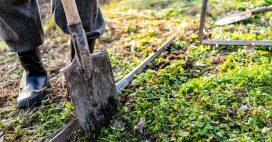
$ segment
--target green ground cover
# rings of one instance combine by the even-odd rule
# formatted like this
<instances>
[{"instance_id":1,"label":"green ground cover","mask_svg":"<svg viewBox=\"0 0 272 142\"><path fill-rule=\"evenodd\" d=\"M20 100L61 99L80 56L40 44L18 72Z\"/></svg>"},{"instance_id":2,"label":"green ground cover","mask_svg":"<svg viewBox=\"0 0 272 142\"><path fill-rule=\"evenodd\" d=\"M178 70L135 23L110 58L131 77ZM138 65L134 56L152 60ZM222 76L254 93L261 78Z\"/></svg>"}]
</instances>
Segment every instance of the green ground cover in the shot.
<instances>
[{"instance_id":1,"label":"green ground cover","mask_svg":"<svg viewBox=\"0 0 272 142\"><path fill-rule=\"evenodd\" d=\"M178 38L162 55L149 65L147 69L136 77L129 87L120 94L120 104L119 111L109 126L103 129L99 135L93 138L97 141L176 141L264 141L272 141L272 60L271 47L204 46L198 43L197 36L201 5L200 0L123 0L103 6L102 10L108 26L105 33L98 42L98 49L107 49L110 54L116 83L121 79L168 38L174 33L178 33ZM48 141L52 135L61 130L62 126L75 117L74 109L67 94L63 77L59 70L67 64L69 55L68 37L63 35L55 26L51 19L44 25L47 39L42 49L51 78L51 87L47 92L47 98L38 106L23 110L16 109L15 105L19 82L22 71L19 67L15 54L7 51L1 43L0 53L9 55L0 57L1 76L0 81L1 85L0 110L0 140L11 141L32 141L37 140ZM213 25L214 21L228 11L242 10L271 4L270 0L253 0L249 1L235 0L226 1L210 0L206 32L207 38L218 39L263 40L272 40L271 29L269 22L272 12L257 15L245 21L236 24L219 27ZM86 141L79 133L71 140Z\"/></svg>"}]
</instances>

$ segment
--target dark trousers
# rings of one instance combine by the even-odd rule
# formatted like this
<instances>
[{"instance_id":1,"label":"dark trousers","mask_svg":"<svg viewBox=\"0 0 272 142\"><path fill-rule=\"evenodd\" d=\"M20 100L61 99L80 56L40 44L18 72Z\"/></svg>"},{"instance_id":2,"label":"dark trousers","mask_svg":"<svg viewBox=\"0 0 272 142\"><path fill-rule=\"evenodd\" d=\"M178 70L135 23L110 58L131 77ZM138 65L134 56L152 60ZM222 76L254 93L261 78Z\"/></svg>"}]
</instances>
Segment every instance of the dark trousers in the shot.
<instances>
[{"instance_id":1,"label":"dark trousers","mask_svg":"<svg viewBox=\"0 0 272 142\"><path fill-rule=\"evenodd\" d=\"M43 43L44 39L44 33L42 27L37 0L0 0L0 36L7 44L10 48L11 51L20 52L25 52L37 47ZM84 28L87 34L87 39L96 39L101 35L105 28L103 17L98 6L97 0L76 0L79 12L82 22ZM52 10L56 24L66 33L68 33L66 18L64 12L61 0L52 0Z\"/></svg>"}]
</instances>

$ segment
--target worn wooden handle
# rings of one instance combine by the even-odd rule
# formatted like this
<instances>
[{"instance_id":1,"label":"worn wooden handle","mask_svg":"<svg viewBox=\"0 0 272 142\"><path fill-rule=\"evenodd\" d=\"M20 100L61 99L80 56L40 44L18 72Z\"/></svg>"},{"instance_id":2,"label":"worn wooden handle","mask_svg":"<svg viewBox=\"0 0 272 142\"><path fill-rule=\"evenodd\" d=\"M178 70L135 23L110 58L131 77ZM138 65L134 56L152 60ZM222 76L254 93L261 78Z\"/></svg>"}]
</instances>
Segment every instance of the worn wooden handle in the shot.
<instances>
[{"instance_id":1,"label":"worn wooden handle","mask_svg":"<svg viewBox=\"0 0 272 142\"><path fill-rule=\"evenodd\" d=\"M272 11L272 6L268 6L266 7L262 7L252 10L251 11L252 14L257 14L266 12L271 11Z\"/></svg>"},{"instance_id":2,"label":"worn wooden handle","mask_svg":"<svg viewBox=\"0 0 272 142\"><path fill-rule=\"evenodd\" d=\"M61 0L63 4L64 9L67 20L68 25L72 25L76 24L81 23L81 21L78 11L77 6L75 0Z\"/></svg>"}]
</instances>

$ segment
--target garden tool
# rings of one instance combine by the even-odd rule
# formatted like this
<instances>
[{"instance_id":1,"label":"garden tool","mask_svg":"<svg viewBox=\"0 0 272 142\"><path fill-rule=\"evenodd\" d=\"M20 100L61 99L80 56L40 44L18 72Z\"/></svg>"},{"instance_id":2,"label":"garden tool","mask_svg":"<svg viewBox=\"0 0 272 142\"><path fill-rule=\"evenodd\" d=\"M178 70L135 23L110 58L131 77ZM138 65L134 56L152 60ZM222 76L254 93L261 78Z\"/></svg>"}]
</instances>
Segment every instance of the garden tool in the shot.
<instances>
[{"instance_id":1,"label":"garden tool","mask_svg":"<svg viewBox=\"0 0 272 142\"><path fill-rule=\"evenodd\" d=\"M92 133L97 133L103 127L109 123L115 113L116 113L118 104L116 87L114 82L112 70L107 51L102 51L92 54L90 52L88 43L85 32L82 26L81 20L79 15L75 0L62 0L63 5L67 20L69 31L72 39L73 45L75 52L75 57L72 61L68 66L61 70L64 74L67 84L69 94L71 97L73 104L75 108L79 123L84 132L86 137L91 137Z\"/></svg>"},{"instance_id":2,"label":"garden tool","mask_svg":"<svg viewBox=\"0 0 272 142\"><path fill-rule=\"evenodd\" d=\"M148 64L161 54L167 47L169 47L176 38L178 36L174 35L169 39L160 47L152 54L150 55L140 64L129 73L121 80L116 84L117 92L120 93L121 93L122 90L128 86L135 76L135 75L139 73L146 68ZM65 142L74 138L74 135L77 130L79 127L79 125L78 118L76 118L70 122L64 127L62 131L61 131L55 136L49 141L51 142ZM157 97L156 99L158 99Z\"/></svg>"},{"instance_id":3,"label":"garden tool","mask_svg":"<svg viewBox=\"0 0 272 142\"><path fill-rule=\"evenodd\" d=\"M215 25L225 25L234 23L248 19L252 16L252 15L261 13L265 12L272 11L272 6L268 6L266 7L262 7L255 9L240 13L229 16L224 18L217 21L216 21Z\"/></svg>"}]
</instances>

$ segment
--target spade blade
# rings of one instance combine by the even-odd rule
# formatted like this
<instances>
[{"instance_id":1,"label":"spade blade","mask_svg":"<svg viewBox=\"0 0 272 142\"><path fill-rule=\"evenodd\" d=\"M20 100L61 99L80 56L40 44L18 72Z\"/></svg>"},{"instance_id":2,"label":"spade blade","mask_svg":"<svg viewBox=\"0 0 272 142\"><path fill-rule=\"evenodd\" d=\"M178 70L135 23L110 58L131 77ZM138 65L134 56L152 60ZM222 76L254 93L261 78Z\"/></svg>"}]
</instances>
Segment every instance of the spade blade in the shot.
<instances>
[{"instance_id":1,"label":"spade blade","mask_svg":"<svg viewBox=\"0 0 272 142\"><path fill-rule=\"evenodd\" d=\"M109 123L113 116L117 111L118 102L116 86L114 80L111 66L108 54L106 51L102 51L90 55L90 60L85 59L85 64L88 63L90 64L83 69L78 60L74 60L69 66L62 70L64 73L67 84L69 95L71 96L73 104L75 107L80 126L84 131L86 137L90 137L94 134L100 132L101 128L105 126Z\"/></svg>"},{"instance_id":2,"label":"spade blade","mask_svg":"<svg viewBox=\"0 0 272 142\"><path fill-rule=\"evenodd\" d=\"M249 11L247 12L245 12L232 15L219 20L215 22L215 25L220 25L218 26L230 24L245 20L251 17L252 15L253 14Z\"/></svg>"}]
</instances>

